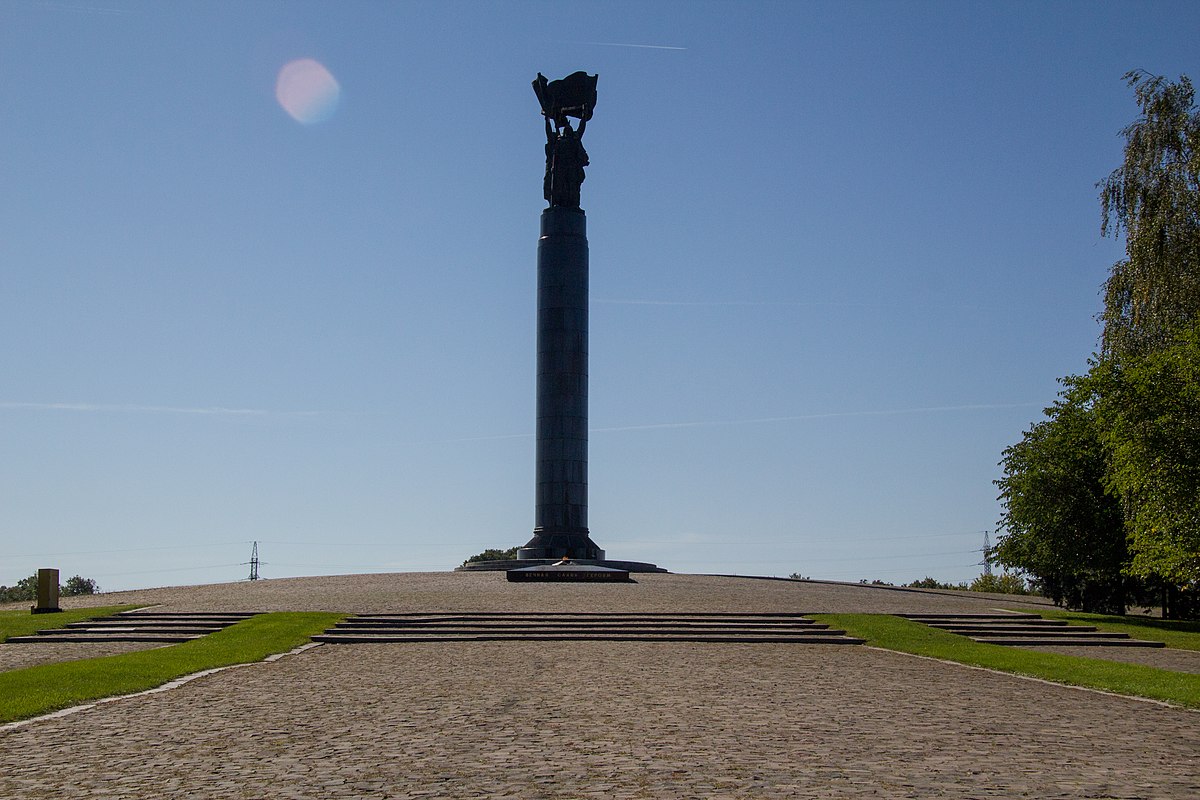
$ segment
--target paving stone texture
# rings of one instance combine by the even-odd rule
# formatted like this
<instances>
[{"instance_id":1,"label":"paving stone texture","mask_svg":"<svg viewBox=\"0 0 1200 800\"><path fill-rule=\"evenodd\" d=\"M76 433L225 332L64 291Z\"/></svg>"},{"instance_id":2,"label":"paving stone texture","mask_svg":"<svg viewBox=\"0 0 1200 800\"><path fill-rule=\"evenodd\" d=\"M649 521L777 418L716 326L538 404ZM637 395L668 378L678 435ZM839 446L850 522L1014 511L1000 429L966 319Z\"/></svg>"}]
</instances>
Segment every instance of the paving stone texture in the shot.
<instances>
[{"instance_id":1,"label":"paving stone texture","mask_svg":"<svg viewBox=\"0 0 1200 800\"><path fill-rule=\"evenodd\" d=\"M434 610L449 611L499 610L522 611L773 611L899 613L916 609L929 613L991 610L1000 607L1025 610L1052 605L1041 598L935 592L863 585L670 574L637 574L631 584L510 584L502 572L455 573L441 572L279 579L200 586L140 590L61 599L64 609L123 604L161 604L161 611L250 611L325 610L380 613Z\"/></svg>"},{"instance_id":2,"label":"paving stone texture","mask_svg":"<svg viewBox=\"0 0 1200 800\"><path fill-rule=\"evenodd\" d=\"M43 664L114 655L157 647L161 645L150 643L126 642L109 642L107 643L51 643L23 644L0 644L0 672Z\"/></svg>"},{"instance_id":3,"label":"paving stone texture","mask_svg":"<svg viewBox=\"0 0 1200 800\"><path fill-rule=\"evenodd\" d=\"M1200 714L861 647L812 645L556 642L320 646L278 661L213 674L170 691L104 704L80 713L0 732L0 798L413 798L417 797L800 798L1192 798L1200 796ZM867 588L676 576L640 576L632 594L620 596L620 586L503 584L503 576L390 576L385 591L375 579L313 579L313 592L336 588L343 594L305 597L304 582L269 581L273 588L212 587L159 591L162 603L213 610L224 590L231 608L309 607L380 611L477 609L656 610L665 602L688 610L929 611L967 601L934 595L881 592Z\"/></svg>"}]
</instances>

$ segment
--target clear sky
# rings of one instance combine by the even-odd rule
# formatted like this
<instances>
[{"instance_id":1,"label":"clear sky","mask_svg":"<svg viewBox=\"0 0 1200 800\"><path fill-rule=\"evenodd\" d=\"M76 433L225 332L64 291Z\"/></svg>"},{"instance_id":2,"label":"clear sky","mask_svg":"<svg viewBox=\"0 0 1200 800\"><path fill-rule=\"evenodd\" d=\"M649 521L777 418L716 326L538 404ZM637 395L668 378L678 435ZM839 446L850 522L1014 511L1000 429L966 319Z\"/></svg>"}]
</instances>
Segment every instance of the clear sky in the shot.
<instances>
[{"instance_id":1,"label":"clear sky","mask_svg":"<svg viewBox=\"0 0 1200 800\"><path fill-rule=\"evenodd\" d=\"M1200 79L1200 5L1192 3L734 2L171 2L123 0L7 0L0 4L0 583L12 583L45 565L95 578L104 589L239 580L257 539L265 576L449 569L482 549L522 544L532 535L534 470L535 254L542 193L543 129L531 79L598 72L599 102L584 139L592 162L583 191L591 248L590 527L611 558L653 561L674 571L892 580L966 580L978 575L983 531L994 532L999 457L1055 397L1057 376L1084 370L1098 339L1099 288L1123 243L1099 237L1098 182L1120 163L1120 131L1137 113L1121 74L1132 68Z\"/></svg>"}]
</instances>

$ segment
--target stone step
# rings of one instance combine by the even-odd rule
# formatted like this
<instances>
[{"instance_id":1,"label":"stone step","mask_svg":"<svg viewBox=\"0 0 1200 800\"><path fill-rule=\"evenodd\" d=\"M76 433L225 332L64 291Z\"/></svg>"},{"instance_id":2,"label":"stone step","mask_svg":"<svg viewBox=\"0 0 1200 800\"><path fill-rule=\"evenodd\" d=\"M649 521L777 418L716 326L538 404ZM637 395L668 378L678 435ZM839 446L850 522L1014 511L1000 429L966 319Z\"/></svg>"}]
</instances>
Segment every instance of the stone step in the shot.
<instances>
[{"instance_id":1,"label":"stone step","mask_svg":"<svg viewBox=\"0 0 1200 800\"><path fill-rule=\"evenodd\" d=\"M494 619L517 620L527 619L532 620L560 619L565 620L591 620L608 619L631 620L638 619L651 621L685 619L708 620L722 619L741 620L752 619L793 621L802 624L813 621L802 614L788 612L770 613L671 612L492 612L415 612L404 614L357 614L352 620L360 622L410 620Z\"/></svg>"},{"instance_id":2,"label":"stone step","mask_svg":"<svg viewBox=\"0 0 1200 800\"><path fill-rule=\"evenodd\" d=\"M1122 633L1097 631L1094 627L1087 626L1087 629L1076 631L1070 628L1051 631L1025 631L1005 630L975 631L962 634L972 637L985 638L1031 638L1060 639L1064 641L1078 639L1129 639L1128 634Z\"/></svg>"},{"instance_id":3,"label":"stone step","mask_svg":"<svg viewBox=\"0 0 1200 800\"><path fill-rule=\"evenodd\" d=\"M726 643L855 644L863 644L864 640L844 636L844 631L831 632L828 636L772 634L746 634L726 635L691 633L680 634L649 632L623 634L607 632L589 633L585 632L535 633L524 634L515 631L508 633L455 634L451 633L377 634L348 634L328 633L314 636L312 641L334 644L437 642L468 641L610 641Z\"/></svg>"},{"instance_id":4,"label":"stone step","mask_svg":"<svg viewBox=\"0 0 1200 800\"><path fill-rule=\"evenodd\" d=\"M1131 639L1126 633L1100 631L1094 626L1073 624L1064 620L1045 620L1036 615L1024 614L904 614L899 616L951 633L968 637L977 642L1013 646L1062 646L1163 647L1163 643Z\"/></svg>"},{"instance_id":5,"label":"stone step","mask_svg":"<svg viewBox=\"0 0 1200 800\"><path fill-rule=\"evenodd\" d=\"M827 626L810 621L804 624L790 623L775 624L759 621L737 622L700 622L667 620L654 622L610 620L595 622L539 620L533 621L489 620L471 621L424 621L418 622L406 621L394 623L377 622L361 623L355 620L348 620L339 624L339 628L347 630L353 629L365 631L386 629L405 630L472 628L482 627L524 629L539 627L603 629L615 628L628 629L654 629L666 626L696 630L743 629L749 627L765 630L789 630L800 628L807 630L816 630Z\"/></svg>"},{"instance_id":6,"label":"stone step","mask_svg":"<svg viewBox=\"0 0 1200 800\"><path fill-rule=\"evenodd\" d=\"M914 620L933 627L973 626L1006 629L1021 627L1056 628L1067 627L1070 623L1063 620L1035 620L1031 619L1013 620L983 620L977 619L955 620L923 620L918 619Z\"/></svg>"},{"instance_id":7,"label":"stone step","mask_svg":"<svg viewBox=\"0 0 1200 800\"><path fill-rule=\"evenodd\" d=\"M135 623L142 625L159 625L182 624L217 626L228 627L249 617L202 617L198 616L184 617L165 617L143 618L133 616L115 615L115 616L100 618L95 621L101 621L125 624Z\"/></svg>"},{"instance_id":8,"label":"stone step","mask_svg":"<svg viewBox=\"0 0 1200 800\"><path fill-rule=\"evenodd\" d=\"M789 635L822 636L841 635L845 631L833 631L824 626L820 628L787 629L729 626L698 629L666 625L648 628L532 625L528 626L510 625L451 627L434 626L411 628L358 628L340 625L326 633L366 636L381 635L404 636L439 635L524 634L651 635L669 634L674 635Z\"/></svg>"},{"instance_id":9,"label":"stone step","mask_svg":"<svg viewBox=\"0 0 1200 800\"><path fill-rule=\"evenodd\" d=\"M122 612L120 614L72 623L60 628L38 630L34 635L7 638L6 643L77 643L100 642L143 642L169 644L190 641L221 630L252 616L253 612L214 613L206 612L156 612L140 614L136 612Z\"/></svg>"},{"instance_id":10,"label":"stone step","mask_svg":"<svg viewBox=\"0 0 1200 800\"><path fill-rule=\"evenodd\" d=\"M859 644L863 642L795 613L759 613L705 612L701 613L535 612L447 612L441 613L366 615L343 621L313 640L328 643L475 641L681 641L707 642L771 642Z\"/></svg>"},{"instance_id":11,"label":"stone step","mask_svg":"<svg viewBox=\"0 0 1200 800\"><path fill-rule=\"evenodd\" d=\"M120 612L107 619L173 619L188 620L207 619L238 622L245 619L249 619L260 612L139 612L139 610L131 610L131 612Z\"/></svg>"},{"instance_id":12,"label":"stone step","mask_svg":"<svg viewBox=\"0 0 1200 800\"><path fill-rule=\"evenodd\" d=\"M1058 646L1133 647L1161 648L1166 646L1163 642L1129 639L1070 638L1060 637L1038 638L1014 638L1010 639L994 638L980 638L970 637L975 642L1021 647L1034 646Z\"/></svg>"},{"instance_id":13,"label":"stone step","mask_svg":"<svg viewBox=\"0 0 1200 800\"><path fill-rule=\"evenodd\" d=\"M166 644L179 643L201 638L203 634L186 635L182 634L150 634L133 632L89 633L74 633L67 635L45 636L37 635L8 637L4 644L13 643L83 643L106 642L153 642Z\"/></svg>"},{"instance_id":14,"label":"stone step","mask_svg":"<svg viewBox=\"0 0 1200 800\"><path fill-rule=\"evenodd\" d=\"M947 625L938 624L929 626L943 630L968 635L976 631L995 631L1016 633L1029 632L1053 635L1056 631L1067 630L1074 632L1083 631L1097 631L1096 626L1036 625L1000 625L990 626L978 624L972 625Z\"/></svg>"},{"instance_id":15,"label":"stone step","mask_svg":"<svg viewBox=\"0 0 1200 800\"><path fill-rule=\"evenodd\" d=\"M110 616L70 623L67 626L80 626L85 625L95 627L111 626L115 627L135 625L139 627L152 628L186 626L219 629L235 624L240 620L179 619L171 620L165 619L143 620L135 618Z\"/></svg>"},{"instance_id":16,"label":"stone step","mask_svg":"<svg viewBox=\"0 0 1200 800\"><path fill-rule=\"evenodd\" d=\"M904 618L920 622L924 622L932 620L953 620L957 619L972 620L1007 621L1041 620L1047 622L1052 620L1044 620L1039 614L895 614Z\"/></svg>"},{"instance_id":17,"label":"stone step","mask_svg":"<svg viewBox=\"0 0 1200 800\"><path fill-rule=\"evenodd\" d=\"M132 625L116 626L118 625L90 626L83 623L62 628L54 629L45 629L37 631L37 635L46 636L61 637L81 633L86 633L96 635L126 633L133 633L175 635L185 634L204 635L217 632L223 628L212 627L182 626L166 628Z\"/></svg>"}]
</instances>

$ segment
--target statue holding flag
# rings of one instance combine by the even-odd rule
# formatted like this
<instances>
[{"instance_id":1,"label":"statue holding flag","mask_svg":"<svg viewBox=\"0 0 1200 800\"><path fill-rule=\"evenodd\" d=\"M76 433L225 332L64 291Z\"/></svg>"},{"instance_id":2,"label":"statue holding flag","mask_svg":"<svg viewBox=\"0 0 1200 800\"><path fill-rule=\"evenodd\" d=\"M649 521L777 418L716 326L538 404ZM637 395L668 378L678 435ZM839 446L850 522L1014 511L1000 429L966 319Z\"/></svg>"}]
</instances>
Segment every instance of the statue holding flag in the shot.
<instances>
[{"instance_id":1,"label":"statue holding flag","mask_svg":"<svg viewBox=\"0 0 1200 800\"><path fill-rule=\"evenodd\" d=\"M532 85L541 105L545 120L546 144L546 170L544 180L544 197L551 206L580 208L580 187L585 178L584 168L590 163L581 141L596 102L596 85L598 76L579 71L560 80L548 81L540 72ZM569 116L579 119L578 132L571 127Z\"/></svg>"}]
</instances>

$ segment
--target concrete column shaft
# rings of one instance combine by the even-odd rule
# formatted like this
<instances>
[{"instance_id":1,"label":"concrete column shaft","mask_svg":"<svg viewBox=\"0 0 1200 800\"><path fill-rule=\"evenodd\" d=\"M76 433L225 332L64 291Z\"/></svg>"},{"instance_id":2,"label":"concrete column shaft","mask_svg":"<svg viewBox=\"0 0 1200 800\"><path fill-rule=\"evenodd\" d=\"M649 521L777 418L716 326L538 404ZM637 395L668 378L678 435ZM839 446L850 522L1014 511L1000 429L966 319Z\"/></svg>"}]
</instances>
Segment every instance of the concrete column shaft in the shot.
<instances>
[{"instance_id":1,"label":"concrete column shaft","mask_svg":"<svg viewBox=\"0 0 1200 800\"><path fill-rule=\"evenodd\" d=\"M548 532L587 533L587 510L588 250L585 214L580 210L552 206L542 213L537 265L537 343L536 480L537 488L535 526Z\"/></svg>"}]
</instances>

